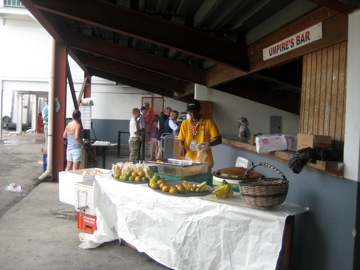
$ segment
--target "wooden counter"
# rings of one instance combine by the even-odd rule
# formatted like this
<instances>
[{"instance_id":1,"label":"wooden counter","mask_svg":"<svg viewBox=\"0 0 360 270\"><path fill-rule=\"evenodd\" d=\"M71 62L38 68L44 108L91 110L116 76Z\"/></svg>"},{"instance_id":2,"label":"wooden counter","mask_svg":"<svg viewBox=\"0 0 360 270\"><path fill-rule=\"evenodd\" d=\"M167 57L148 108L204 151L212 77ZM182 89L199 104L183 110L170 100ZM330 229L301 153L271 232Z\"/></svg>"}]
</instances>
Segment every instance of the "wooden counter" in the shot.
<instances>
[{"instance_id":1,"label":"wooden counter","mask_svg":"<svg viewBox=\"0 0 360 270\"><path fill-rule=\"evenodd\" d=\"M260 155L269 157L286 162L287 162L294 156L296 152L292 151L277 151L266 153L257 153L255 145L249 145L251 144L239 141L237 137L223 137L222 140L223 144L231 146L252 152L256 153ZM343 176L343 170L341 169L331 170L335 167L341 167L342 163L336 162L318 162L315 164L310 163L304 167L309 169L334 176L342 178Z\"/></svg>"}]
</instances>

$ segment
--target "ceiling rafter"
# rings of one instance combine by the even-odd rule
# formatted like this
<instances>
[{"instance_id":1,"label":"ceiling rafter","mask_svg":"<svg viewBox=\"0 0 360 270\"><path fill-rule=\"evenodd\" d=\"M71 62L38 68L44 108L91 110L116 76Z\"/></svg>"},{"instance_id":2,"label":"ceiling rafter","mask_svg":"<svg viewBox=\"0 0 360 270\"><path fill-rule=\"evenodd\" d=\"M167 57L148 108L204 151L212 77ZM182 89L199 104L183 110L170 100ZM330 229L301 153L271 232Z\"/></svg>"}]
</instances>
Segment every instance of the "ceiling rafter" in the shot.
<instances>
[{"instance_id":1,"label":"ceiling rafter","mask_svg":"<svg viewBox=\"0 0 360 270\"><path fill-rule=\"evenodd\" d=\"M189 82L193 82L205 85L205 71L194 67L189 66L148 53L110 42L78 33L69 31L67 37L67 45L72 48L96 54L119 61L140 67L148 70L161 73L169 76L178 78Z\"/></svg>"},{"instance_id":2,"label":"ceiling rafter","mask_svg":"<svg viewBox=\"0 0 360 270\"><path fill-rule=\"evenodd\" d=\"M163 88L157 87L153 85L123 77L96 69L97 68L89 68L89 70L93 76L101 77L102 78L119 83L120 84L126 85L139 89L160 95L173 98L174 97L174 93L173 92Z\"/></svg>"},{"instance_id":3,"label":"ceiling rafter","mask_svg":"<svg viewBox=\"0 0 360 270\"><path fill-rule=\"evenodd\" d=\"M86 66L102 70L119 76L124 77L142 82L162 88L169 89L172 91L177 92L183 93L185 88L186 83L181 81L152 72L150 72L144 69L140 69L134 66L129 65L125 64L105 58L100 58L93 55L78 51L76 54L81 62Z\"/></svg>"}]
</instances>

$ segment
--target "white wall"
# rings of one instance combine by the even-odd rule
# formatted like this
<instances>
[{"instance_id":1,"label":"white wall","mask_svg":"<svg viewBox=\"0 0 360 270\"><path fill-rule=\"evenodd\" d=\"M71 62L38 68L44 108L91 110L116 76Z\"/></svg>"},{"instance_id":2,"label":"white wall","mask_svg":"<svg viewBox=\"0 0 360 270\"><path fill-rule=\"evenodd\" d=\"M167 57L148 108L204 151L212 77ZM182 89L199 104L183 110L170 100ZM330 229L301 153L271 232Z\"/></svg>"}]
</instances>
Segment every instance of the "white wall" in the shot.
<instances>
[{"instance_id":1,"label":"white wall","mask_svg":"<svg viewBox=\"0 0 360 270\"><path fill-rule=\"evenodd\" d=\"M35 79L39 81L47 80L49 76L50 58L50 43L49 34L36 22L31 18L19 20L20 19L4 18L1 28L0 57L1 61L0 68L0 73L3 80L27 80L34 81Z\"/></svg>"},{"instance_id":2,"label":"white wall","mask_svg":"<svg viewBox=\"0 0 360 270\"><path fill-rule=\"evenodd\" d=\"M360 83L360 78L359 74L360 66L360 53L359 49L360 43L360 34L359 30L360 26L360 11L358 10L349 15L348 40L348 56L352 56L347 58L347 75L346 110L345 129L344 152L344 163L346 164L344 174L345 178L360 181L360 136L360 123L359 118L360 112L360 108L359 104L360 100L360 93L359 89Z\"/></svg>"},{"instance_id":3,"label":"white wall","mask_svg":"<svg viewBox=\"0 0 360 270\"><path fill-rule=\"evenodd\" d=\"M270 116L282 116L282 133L294 134L298 133L299 120L299 116L294 114L265 105L249 100L226 93L200 85L195 85L195 98L201 100L208 100L213 102L213 107L214 119L219 129L223 136L238 136L237 122L239 117L246 117L249 122L249 128L252 134L261 133L266 134L270 132Z\"/></svg>"}]
</instances>

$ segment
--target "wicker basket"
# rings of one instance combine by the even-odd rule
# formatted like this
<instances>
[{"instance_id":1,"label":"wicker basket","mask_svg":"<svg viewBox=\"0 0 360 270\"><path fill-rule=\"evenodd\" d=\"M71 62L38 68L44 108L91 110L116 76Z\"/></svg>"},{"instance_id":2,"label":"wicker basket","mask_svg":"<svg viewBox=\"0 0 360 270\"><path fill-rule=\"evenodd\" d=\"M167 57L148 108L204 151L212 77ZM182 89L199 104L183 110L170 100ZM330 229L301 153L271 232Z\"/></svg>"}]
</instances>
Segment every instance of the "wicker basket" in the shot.
<instances>
[{"instance_id":1,"label":"wicker basket","mask_svg":"<svg viewBox=\"0 0 360 270\"><path fill-rule=\"evenodd\" d=\"M243 199L248 205L260 207L269 207L279 205L283 203L287 195L289 183L283 173L273 166L266 163L260 163L252 166L245 172L244 176L244 180L239 182L239 189ZM279 174L282 178L266 178L250 179L248 176L249 171L253 169L258 166L264 166L272 169Z\"/></svg>"}]
</instances>

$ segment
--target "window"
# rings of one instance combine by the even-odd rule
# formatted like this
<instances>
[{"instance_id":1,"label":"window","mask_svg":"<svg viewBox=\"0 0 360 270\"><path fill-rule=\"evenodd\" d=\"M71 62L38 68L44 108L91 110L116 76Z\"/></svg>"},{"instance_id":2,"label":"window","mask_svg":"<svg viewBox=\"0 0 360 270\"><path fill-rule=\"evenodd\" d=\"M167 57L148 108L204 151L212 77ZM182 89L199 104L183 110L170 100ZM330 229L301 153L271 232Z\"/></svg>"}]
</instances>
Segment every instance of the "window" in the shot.
<instances>
[{"instance_id":1,"label":"window","mask_svg":"<svg viewBox=\"0 0 360 270\"><path fill-rule=\"evenodd\" d=\"M4 7L17 7L24 8L25 6L18 0L4 0Z\"/></svg>"}]
</instances>

